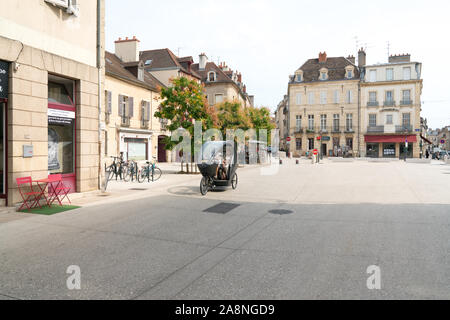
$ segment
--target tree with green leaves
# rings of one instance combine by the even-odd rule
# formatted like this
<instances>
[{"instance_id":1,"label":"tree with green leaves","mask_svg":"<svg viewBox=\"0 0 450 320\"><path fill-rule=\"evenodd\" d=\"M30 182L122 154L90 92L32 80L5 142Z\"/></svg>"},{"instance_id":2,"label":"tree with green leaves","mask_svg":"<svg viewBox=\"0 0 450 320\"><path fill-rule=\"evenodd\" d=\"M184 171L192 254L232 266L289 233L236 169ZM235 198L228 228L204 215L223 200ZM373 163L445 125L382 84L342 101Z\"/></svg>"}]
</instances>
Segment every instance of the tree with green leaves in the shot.
<instances>
[{"instance_id":1,"label":"tree with green leaves","mask_svg":"<svg viewBox=\"0 0 450 320\"><path fill-rule=\"evenodd\" d=\"M185 129L190 134L193 140L194 134L194 125L195 121L202 121L204 130L214 127L217 123L217 116L214 109L208 105L203 86L194 80L190 80L185 77L171 79L172 86L160 89L161 100L163 100L154 116L161 119L165 119L169 121L168 129L173 132L181 128ZM172 150L182 141L172 141L171 137L167 137L165 141L167 150ZM195 143L190 143L193 149ZM192 162L193 158L185 160ZM189 173L189 166L187 163L187 170ZM192 149L192 156L194 150Z\"/></svg>"},{"instance_id":2,"label":"tree with green leaves","mask_svg":"<svg viewBox=\"0 0 450 320\"><path fill-rule=\"evenodd\" d=\"M242 107L241 103L237 102L229 102L227 101L220 104L216 107L217 111L218 123L219 128L224 136L226 136L226 130L232 130L241 129L245 131L253 127L248 113L246 109Z\"/></svg>"}]
</instances>

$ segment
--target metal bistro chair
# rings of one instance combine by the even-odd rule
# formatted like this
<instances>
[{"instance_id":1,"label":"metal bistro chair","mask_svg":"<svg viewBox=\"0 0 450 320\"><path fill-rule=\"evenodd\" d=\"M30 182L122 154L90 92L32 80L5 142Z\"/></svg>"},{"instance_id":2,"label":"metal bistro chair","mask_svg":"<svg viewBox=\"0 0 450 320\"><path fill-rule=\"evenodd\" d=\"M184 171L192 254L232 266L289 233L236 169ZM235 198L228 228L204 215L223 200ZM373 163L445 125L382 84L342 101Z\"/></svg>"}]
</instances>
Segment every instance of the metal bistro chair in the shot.
<instances>
[{"instance_id":1,"label":"metal bistro chair","mask_svg":"<svg viewBox=\"0 0 450 320\"><path fill-rule=\"evenodd\" d=\"M18 187L20 193L23 200L23 203L19 209L20 212L25 206L29 211L39 205L39 209L43 207L39 204L42 192L33 190L32 179L31 177L24 177L22 178L17 178L16 180Z\"/></svg>"},{"instance_id":2,"label":"metal bistro chair","mask_svg":"<svg viewBox=\"0 0 450 320\"><path fill-rule=\"evenodd\" d=\"M50 205L57 200L61 207L62 206L62 202L66 197L69 202L71 205L71 202L68 196L69 193L71 188L64 185L61 174L52 174L54 175L49 175L48 179L49 179L48 191L49 195L49 205Z\"/></svg>"}]
</instances>

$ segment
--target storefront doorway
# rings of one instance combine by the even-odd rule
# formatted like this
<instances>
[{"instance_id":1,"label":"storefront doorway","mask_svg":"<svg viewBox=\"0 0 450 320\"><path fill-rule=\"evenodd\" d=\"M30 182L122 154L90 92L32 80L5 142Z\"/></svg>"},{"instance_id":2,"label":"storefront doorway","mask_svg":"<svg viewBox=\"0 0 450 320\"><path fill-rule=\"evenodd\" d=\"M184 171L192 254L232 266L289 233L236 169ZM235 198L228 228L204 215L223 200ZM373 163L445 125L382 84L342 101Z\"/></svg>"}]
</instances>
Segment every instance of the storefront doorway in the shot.
<instances>
[{"instance_id":1,"label":"storefront doorway","mask_svg":"<svg viewBox=\"0 0 450 320\"><path fill-rule=\"evenodd\" d=\"M75 85L73 81L49 75L48 84L48 169L49 175L54 174L62 174L64 184L70 188L70 193L76 192L76 163L75 159L76 153L76 137L75 133L76 127L76 111L74 99L74 93Z\"/></svg>"},{"instance_id":2,"label":"storefront doorway","mask_svg":"<svg viewBox=\"0 0 450 320\"><path fill-rule=\"evenodd\" d=\"M369 158L378 158L379 156L379 143L368 143L367 145L366 152L366 156Z\"/></svg>"},{"instance_id":3,"label":"storefront doorway","mask_svg":"<svg viewBox=\"0 0 450 320\"><path fill-rule=\"evenodd\" d=\"M164 163L167 162L167 156L165 138L166 140L167 136L159 136L158 139L158 162Z\"/></svg>"},{"instance_id":4,"label":"storefront doorway","mask_svg":"<svg viewBox=\"0 0 450 320\"><path fill-rule=\"evenodd\" d=\"M6 154L7 150L6 145L6 128L7 130L6 121L6 117L7 107L6 100L2 100L0 99L0 198L6 198L7 192L7 170L6 165L7 161Z\"/></svg>"},{"instance_id":5,"label":"storefront doorway","mask_svg":"<svg viewBox=\"0 0 450 320\"><path fill-rule=\"evenodd\" d=\"M406 158L413 158L413 143L408 143L408 148L406 151L405 144L406 143L401 143L400 146L400 153L399 157L400 159L404 159L405 157L405 150L406 152Z\"/></svg>"}]
</instances>

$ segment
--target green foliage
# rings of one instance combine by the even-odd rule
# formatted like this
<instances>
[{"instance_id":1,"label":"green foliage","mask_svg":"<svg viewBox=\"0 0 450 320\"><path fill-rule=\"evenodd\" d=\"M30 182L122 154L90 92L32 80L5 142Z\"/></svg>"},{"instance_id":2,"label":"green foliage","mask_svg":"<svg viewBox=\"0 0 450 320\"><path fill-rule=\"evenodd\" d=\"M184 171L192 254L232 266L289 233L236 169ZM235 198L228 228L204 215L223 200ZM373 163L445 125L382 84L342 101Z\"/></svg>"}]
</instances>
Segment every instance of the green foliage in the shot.
<instances>
[{"instance_id":1,"label":"green foliage","mask_svg":"<svg viewBox=\"0 0 450 320\"><path fill-rule=\"evenodd\" d=\"M203 86L194 80L190 80L184 77L171 79L172 86L167 88L161 88L160 91L162 102L157 112L154 113L155 117L169 120L169 124L167 128L172 132L180 128L184 128L194 137L194 126L195 120L203 121L203 129L206 130L214 126L218 121L213 108L209 107L204 94ZM169 136L165 141L167 150L172 150L180 142L172 141Z\"/></svg>"}]
</instances>

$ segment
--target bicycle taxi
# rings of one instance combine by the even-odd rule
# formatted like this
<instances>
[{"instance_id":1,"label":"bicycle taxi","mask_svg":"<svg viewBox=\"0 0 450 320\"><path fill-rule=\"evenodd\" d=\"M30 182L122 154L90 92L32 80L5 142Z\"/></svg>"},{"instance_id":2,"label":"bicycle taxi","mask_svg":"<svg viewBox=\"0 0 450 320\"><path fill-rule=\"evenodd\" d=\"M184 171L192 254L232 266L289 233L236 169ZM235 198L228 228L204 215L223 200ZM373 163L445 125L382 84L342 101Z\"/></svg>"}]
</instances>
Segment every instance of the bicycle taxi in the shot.
<instances>
[{"instance_id":1,"label":"bicycle taxi","mask_svg":"<svg viewBox=\"0 0 450 320\"><path fill-rule=\"evenodd\" d=\"M203 177L200 184L200 191L202 195L206 195L209 191L214 189L217 187L232 187L233 190L237 188L238 181L237 170L238 165L237 148L237 144L231 141L211 141L205 143L202 147L202 163L197 165Z\"/></svg>"}]
</instances>

